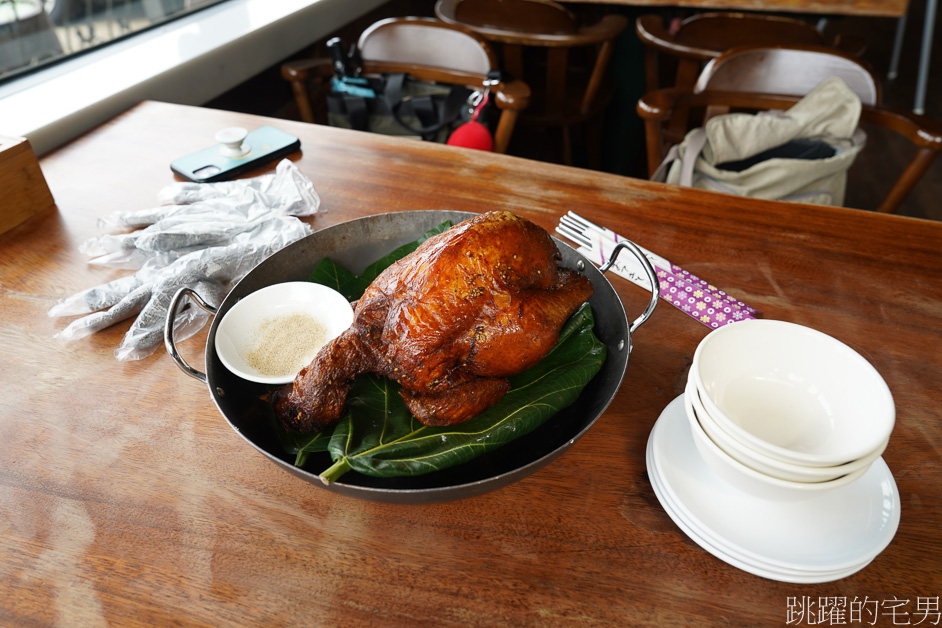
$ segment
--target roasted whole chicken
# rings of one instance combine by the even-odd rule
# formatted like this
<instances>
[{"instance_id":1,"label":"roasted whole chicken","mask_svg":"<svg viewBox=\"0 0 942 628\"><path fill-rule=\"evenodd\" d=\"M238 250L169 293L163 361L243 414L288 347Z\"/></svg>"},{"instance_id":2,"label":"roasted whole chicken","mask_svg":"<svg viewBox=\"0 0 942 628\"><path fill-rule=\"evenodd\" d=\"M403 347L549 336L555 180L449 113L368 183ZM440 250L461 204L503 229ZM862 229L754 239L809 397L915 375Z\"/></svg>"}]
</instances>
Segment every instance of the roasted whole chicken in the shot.
<instances>
[{"instance_id":1,"label":"roasted whole chicken","mask_svg":"<svg viewBox=\"0 0 942 628\"><path fill-rule=\"evenodd\" d=\"M401 383L401 395L410 411L424 424L435 426L452 425L468 420L495 404L509 389L507 378L537 364L554 346L563 323L594 293L590 281L578 272L558 267L559 252L547 231L509 212L494 211L471 218L424 242L417 250L392 265L376 278L355 305L354 322L348 330L323 347L312 362L298 374L294 382L273 391L268 397L285 428L305 432L321 431L341 419L352 380L360 373L373 373Z\"/></svg>"}]
</instances>

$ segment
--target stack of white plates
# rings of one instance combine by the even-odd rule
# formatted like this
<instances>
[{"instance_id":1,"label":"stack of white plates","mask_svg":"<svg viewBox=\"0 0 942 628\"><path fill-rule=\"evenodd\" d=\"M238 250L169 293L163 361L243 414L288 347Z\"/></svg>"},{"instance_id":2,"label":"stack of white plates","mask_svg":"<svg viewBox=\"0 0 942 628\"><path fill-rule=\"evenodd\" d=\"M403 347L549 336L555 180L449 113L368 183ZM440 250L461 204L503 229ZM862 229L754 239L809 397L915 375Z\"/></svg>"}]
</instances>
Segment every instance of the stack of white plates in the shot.
<instances>
[{"instance_id":1,"label":"stack of white plates","mask_svg":"<svg viewBox=\"0 0 942 628\"><path fill-rule=\"evenodd\" d=\"M716 474L701 456L695 446L682 395L667 406L652 429L647 446L647 468L656 496L670 517L697 544L718 558L744 571L773 580L798 583L828 582L846 577L864 568L892 541L900 522L900 499L894 478L882 458L877 458L862 476L852 482L827 491L811 492L799 499L781 499L757 496L731 485Z\"/></svg>"}]
</instances>

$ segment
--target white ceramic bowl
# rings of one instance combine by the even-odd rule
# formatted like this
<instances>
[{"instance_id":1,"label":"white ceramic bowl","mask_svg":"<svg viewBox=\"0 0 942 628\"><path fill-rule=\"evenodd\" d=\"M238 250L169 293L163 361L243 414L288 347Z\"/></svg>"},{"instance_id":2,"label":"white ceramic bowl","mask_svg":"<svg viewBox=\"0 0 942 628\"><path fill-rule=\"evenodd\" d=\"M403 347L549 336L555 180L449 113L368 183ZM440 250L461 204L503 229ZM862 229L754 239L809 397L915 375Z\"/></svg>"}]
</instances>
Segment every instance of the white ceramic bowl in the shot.
<instances>
[{"instance_id":1,"label":"white ceramic bowl","mask_svg":"<svg viewBox=\"0 0 942 628\"><path fill-rule=\"evenodd\" d=\"M867 456L842 465L827 467L812 467L787 463L765 455L748 447L725 432L712 418L702 404L698 392L692 382L689 382L685 393L690 402L696 419L709 438L728 455L746 466L766 475L793 482L827 482L855 472L865 472L886 448L888 441L884 441L882 446Z\"/></svg>"},{"instance_id":2,"label":"white ceramic bowl","mask_svg":"<svg viewBox=\"0 0 942 628\"><path fill-rule=\"evenodd\" d=\"M293 381L298 372L312 360L321 346L347 329L353 321L353 307L338 291L316 283L302 281L280 283L265 287L243 298L225 313L216 329L215 350L223 365L238 376L250 381L271 384L283 384Z\"/></svg>"},{"instance_id":3,"label":"white ceramic bowl","mask_svg":"<svg viewBox=\"0 0 942 628\"><path fill-rule=\"evenodd\" d=\"M895 423L895 408L892 396L884 380L869 362L845 344L814 329L782 321L758 319L743 321L714 330L703 339L696 349L690 374L707 412L733 438L770 457L794 464L819 467L839 465L870 455L887 441Z\"/></svg>"},{"instance_id":4,"label":"white ceramic bowl","mask_svg":"<svg viewBox=\"0 0 942 628\"><path fill-rule=\"evenodd\" d=\"M685 393L685 409L696 449L713 472L727 485L758 498L775 501L800 500L822 491L827 491L847 485L862 476L867 471L867 467L833 480L824 482L795 482L784 480L761 473L741 463L730 456L711 440L699 423L693 410L690 400Z\"/></svg>"}]
</instances>

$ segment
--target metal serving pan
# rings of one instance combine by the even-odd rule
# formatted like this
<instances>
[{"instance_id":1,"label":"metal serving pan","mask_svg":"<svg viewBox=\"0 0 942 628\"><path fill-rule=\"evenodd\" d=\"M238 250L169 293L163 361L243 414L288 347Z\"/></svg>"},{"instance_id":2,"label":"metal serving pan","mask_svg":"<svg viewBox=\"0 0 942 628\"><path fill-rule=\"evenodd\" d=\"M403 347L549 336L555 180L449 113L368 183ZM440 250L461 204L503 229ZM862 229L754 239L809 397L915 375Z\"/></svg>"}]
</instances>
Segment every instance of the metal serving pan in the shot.
<instances>
[{"instance_id":1,"label":"metal serving pan","mask_svg":"<svg viewBox=\"0 0 942 628\"><path fill-rule=\"evenodd\" d=\"M651 316L658 299L656 288L644 313L630 325L620 298L603 273L570 246L557 239L563 266L580 270L591 280L595 291L590 301L596 321L595 334L609 349L601 370L586 386L579 399L532 432L466 463L417 477L377 478L350 472L326 486L315 472L293 466L293 457L284 453L264 412L260 398L266 387L238 378L222 364L215 350L215 333L224 313L242 298L266 286L281 282L305 280L318 262L326 257L359 274L368 264L448 220L455 224L473 216L470 212L423 210L381 214L357 219L319 230L275 253L250 271L233 289L216 311L205 349L206 374L193 369L180 357L172 338L173 319L186 297L213 313L214 309L188 287L178 291L169 310L165 333L168 352L182 371L208 385L211 398L231 427L256 450L283 469L326 490L362 499L399 503L428 503L464 498L494 490L529 475L561 455L589 429L607 408L622 382L632 345L632 332ZM618 250L627 249L640 259L654 287L658 285L654 270L636 245L626 241ZM310 454L308 467L323 470L332 464L328 453Z\"/></svg>"}]
</instances>

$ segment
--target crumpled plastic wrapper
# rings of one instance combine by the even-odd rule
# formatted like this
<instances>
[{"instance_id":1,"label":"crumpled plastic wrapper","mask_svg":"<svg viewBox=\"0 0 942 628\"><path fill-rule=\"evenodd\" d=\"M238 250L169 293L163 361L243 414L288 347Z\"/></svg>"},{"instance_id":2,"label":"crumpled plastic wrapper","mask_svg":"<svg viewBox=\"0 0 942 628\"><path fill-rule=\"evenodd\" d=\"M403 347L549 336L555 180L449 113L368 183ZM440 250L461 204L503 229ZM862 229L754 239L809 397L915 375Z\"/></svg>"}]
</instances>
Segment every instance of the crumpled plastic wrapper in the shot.
<instances>
[{"instance_id":1,"label":"crumpled plastic wrapper","mask_svg":"<svg viewBox=\"0 0 942 628\"><path fill-rule=\"evenodd\" d=\"M158 192L158 207L114 213L98 221L103 228L136 228L135 232L101 235L83 242L80 249L94 264L137 271L132 274L77 293L56 303L48 312L50 317L81 316L55 335L68 341L81 338L136 316L115 354L119 361L143 359L153 354L163 341L163 331L171 299L180 288L188 286L216 308L231 289L248 271L273 253L312 232L311 227L297 218L317 214L321 201L312 183L287 158L278 164L275 173L254 178L215 183L173 183ZM174 337L181 341L200 331L210 316L200 308L190 306L178 313L174 321Z\"/></svg>"}]
</instances>

